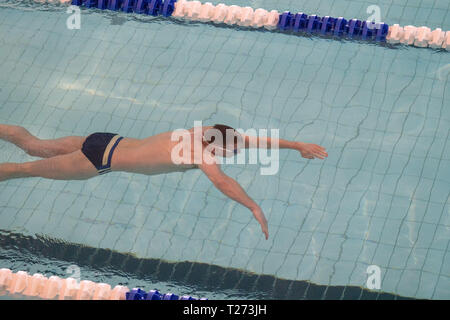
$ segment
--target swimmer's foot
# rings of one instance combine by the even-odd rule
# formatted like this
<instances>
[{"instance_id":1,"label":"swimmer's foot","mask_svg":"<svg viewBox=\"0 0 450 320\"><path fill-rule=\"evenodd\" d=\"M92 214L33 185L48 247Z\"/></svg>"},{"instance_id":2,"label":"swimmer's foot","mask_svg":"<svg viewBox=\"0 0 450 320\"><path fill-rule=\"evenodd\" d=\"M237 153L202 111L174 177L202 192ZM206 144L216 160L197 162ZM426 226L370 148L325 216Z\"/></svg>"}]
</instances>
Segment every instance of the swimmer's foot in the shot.
<instances>
[{"instance_id":1,"label":"swimmer's foot","mask_svg":"<svg viewBox=\"0 0 450 320\"><path fill-rule=\"evenodd\" d=\"M20 126L3 124L0 124L0 139L13 143L17 145L24 140L29 137L33 137L26 129Z\"/></svg>"},{"instance_id":2,"label":"swimmer's foot","mask_svg":"<svg viewBox=\"0 0 450 320\"><path fill-rule=\"evenodd\" d=\"M20 126L3 124L0 124L0 139L7 141L14 144L29 154L33 156L32 152L36 149L42 153L42 148L38 147L37 148L36 141L40 140L34 136L26 129ZM36 154L37 156L41 155Z\"/></svg>"},{"instance_id":3,"label":"swimmer's foot","mask_svg":"<svg viewBox=\"0 0 450 320\"><path fill-rule=\"evenodd\" d=\"M19 178L24 176L21 170L20 165L21 164L13 163L0 163L0 182L5 181L10 179Z\"/></svg>"},{"instance_id":4,"label":"swimmer's foot","mask_svg":"<svg viewBox=\"0 0 450 320\"><path fill-rule=\"evenodd\" d=\"M15 126L3 124L0 124L0 139L4 140L9 141L12 136L14 135L14 131L16 130Z\"/></svg>"}]
</instances>

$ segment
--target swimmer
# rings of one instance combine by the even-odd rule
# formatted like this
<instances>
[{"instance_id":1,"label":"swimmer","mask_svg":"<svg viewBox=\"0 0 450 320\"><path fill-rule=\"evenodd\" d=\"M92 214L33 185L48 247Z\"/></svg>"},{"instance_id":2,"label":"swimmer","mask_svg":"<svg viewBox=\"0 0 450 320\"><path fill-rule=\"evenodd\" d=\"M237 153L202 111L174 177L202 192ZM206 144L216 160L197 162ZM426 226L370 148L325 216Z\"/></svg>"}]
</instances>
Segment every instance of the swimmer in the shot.
<instances>
[{"instance_id":1,"label":"swimmer","mask_svg":"<svg viewBox=\"0 0 450 320\"><path fill-rule=\"evenodd\" d=\"M271 137L258 137L242 135L232 128L225 125L203 126L189 129L191 151L188 157L184 157L182 163L176 163L173 159L173 149L179 145L179 141L173 139L173 131L165 132L141 139L121 136L115 133L101 132L94 133L86 137L80 136L70 136L48 140L39 139L24 128L19 126L0 124L0 138L16 145L32 156L44 158L40 160L21 163L0 163L0 181L18 178L37 177L59 180L84 180L113 171L129 172L149 175L164 174L172 172L182 172L193 169L200 169L214 185L218 189L227 196L248 208L260 224L266 240L269 236L267 222L263 212L257 203L251 199L240 185L232 178L223 173L219 163L215 160L217 155L228 157L234 156L240 147L249 148L253 146L271 148ZM324 148L316 144L278 139L278 149L293 149L299 151L302 157L309 159L317 158L322 159L328 156ZM200 146L203 162L196 158L195 146ZM227 141L227 134L231 129L233 141ZM193 131L200 130L200 135L195 135ZM222 136L222 142L218 137Z\"/></svg>"}]
</instances>

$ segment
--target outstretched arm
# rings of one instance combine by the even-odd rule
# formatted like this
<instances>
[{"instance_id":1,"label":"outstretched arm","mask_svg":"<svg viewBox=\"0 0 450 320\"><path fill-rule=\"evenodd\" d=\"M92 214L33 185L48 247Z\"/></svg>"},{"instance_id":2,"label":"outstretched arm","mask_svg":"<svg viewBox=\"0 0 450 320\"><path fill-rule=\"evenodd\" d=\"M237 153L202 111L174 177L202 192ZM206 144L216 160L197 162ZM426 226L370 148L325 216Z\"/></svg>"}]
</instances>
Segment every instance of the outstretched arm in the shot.
<instances>
[{"instance_id":1,"label":"outstretched arm","mask_svg":"<svg viewBox=\"0 0 450 320\"><path fill-rule=\"evenodd\" d=\"M319 145L315 144L296 141L291 141L282 139L278 139L278 149L293 149L299 151L304 158L312 159L317 158L323 159L328 156L327 151L326 153L325 148ZM253 136L245 135L244 140L245 148L267 148L276 147L276 143L274 143L272 138L268 137L257 137Z\"/></svg>"},{"instance_id":2,"label":"outstretched arm","mask_svg":"<svg viewBox=\"0 0 450 320\"><path fill-rule=\"evenodd\" d=\"M218 189L227 196L241 204L251 210L256 220L260 223L263 234L264 233L266 240L269 238L267 221L260 207L250 198L239 184L233 179L222 172L217 164L209 164L203 163L198 166L206 175L214 185Z\"/></svg>"}]
</instances>

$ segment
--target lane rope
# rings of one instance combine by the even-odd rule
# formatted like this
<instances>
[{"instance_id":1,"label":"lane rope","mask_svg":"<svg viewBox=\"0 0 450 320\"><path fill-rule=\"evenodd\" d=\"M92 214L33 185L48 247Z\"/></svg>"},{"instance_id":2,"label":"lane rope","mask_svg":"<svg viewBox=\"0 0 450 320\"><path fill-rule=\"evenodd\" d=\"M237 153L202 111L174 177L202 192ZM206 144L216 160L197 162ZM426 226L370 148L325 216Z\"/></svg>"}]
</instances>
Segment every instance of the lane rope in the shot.
<instances>
[{"instance_id":1,"label":"lane rope","mask_svg":"<svg viewBox=\"0 0 450 320\"><path fill-rule=\"evenodd\" d=\"M172 293L161 294L156 290L150 290L148 293L138 287L131 290L125 286L118 285L113 288L108 284L104 283L98 283L88 280L77 281L75 278L61 278L57 276L51 276L48 278L41 274L37 273L30 275L24 271L19 271L15 273L6 268L0 269L0 295L24 296L43 299L64 300L208 300L204 298L200 299L185 295L181 297Z\"/></svg>"},{"instance_id":2,"label":"lane rope","mask_svg":"<svg viewBox=\"0 0 450 320\"><path fill-rule=\"evenodd\" d=\"M355 39L378 42L386 42L390 44L401 44L419 47L429 47L435 49L444 49L450 52L450 31L443 31L440 27L433 30L425 26L418 27L409 25L403 27L397 24L390 26L383 22L378 23L354 19L348 20L342 17L309 15L302 12L294 13L287 11L281 13L276 10L269 11L261 8L242 7L235 5L226 5L222 3L215 5L209 2L203 3L199 1L175 0L71 0L72 5L105 10L123 11L129 13L145 14L155 16L173 17L178 19L219 24L236 25L241 27L256 28L264 28L268 30L277 30L285 32L316 34L342 38Z\"/></svg>"}]
</instances>

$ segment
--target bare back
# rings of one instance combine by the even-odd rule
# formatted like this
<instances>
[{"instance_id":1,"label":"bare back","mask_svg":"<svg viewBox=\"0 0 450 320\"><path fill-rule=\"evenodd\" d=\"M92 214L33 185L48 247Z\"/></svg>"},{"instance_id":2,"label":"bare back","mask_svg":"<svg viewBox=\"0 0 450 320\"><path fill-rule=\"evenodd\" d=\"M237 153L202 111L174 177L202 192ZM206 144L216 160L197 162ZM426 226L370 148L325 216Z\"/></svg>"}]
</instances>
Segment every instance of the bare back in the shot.
<instances>
[{"instance_id":1,"label":"bare back","mask_svg":"<svg viewBox=\"0 0 450 320\"><path fill-rule=\"evenodd\" d=\"M152 175L171 172L182 171L197 168L193 161L189 164L182 164L178 165L173 162L171 158L172 148L180 142L171 140L172 130L142 139L128 138L124 138L118 145L112 157L111 169L114 171L122 171Z\"/></svg>"}]
</instances>

